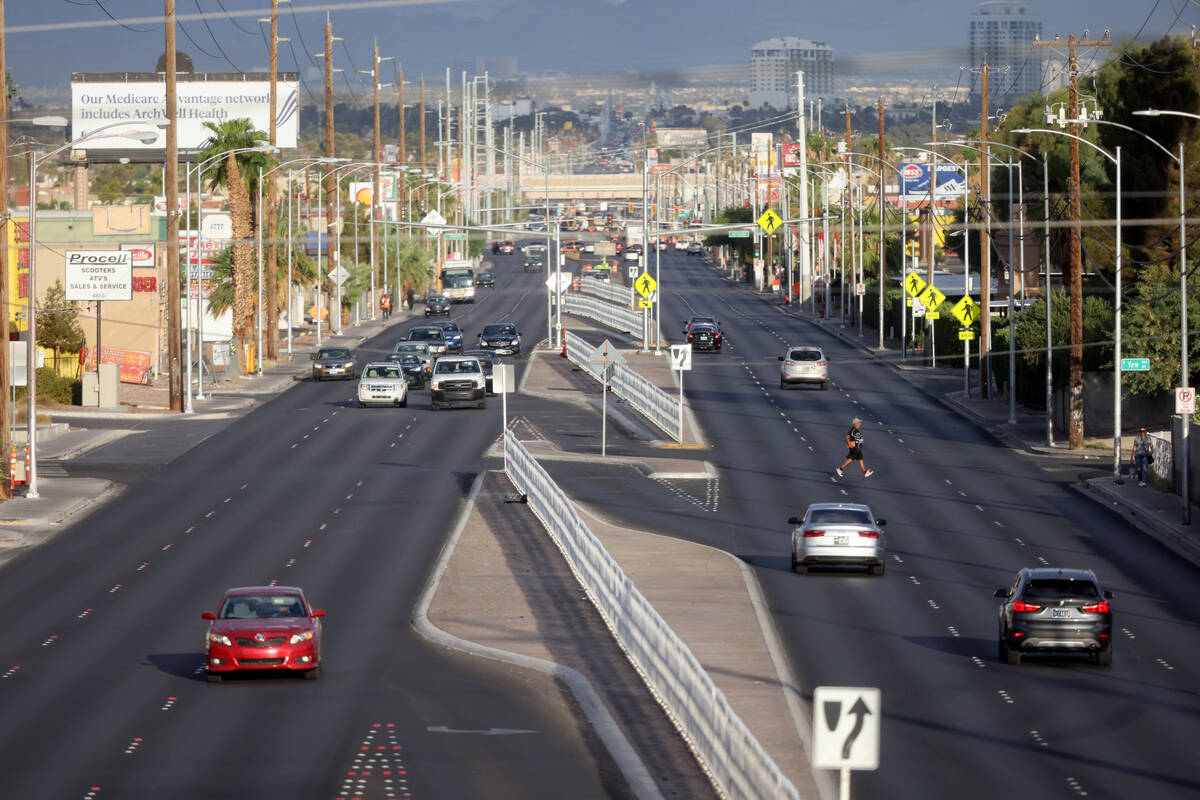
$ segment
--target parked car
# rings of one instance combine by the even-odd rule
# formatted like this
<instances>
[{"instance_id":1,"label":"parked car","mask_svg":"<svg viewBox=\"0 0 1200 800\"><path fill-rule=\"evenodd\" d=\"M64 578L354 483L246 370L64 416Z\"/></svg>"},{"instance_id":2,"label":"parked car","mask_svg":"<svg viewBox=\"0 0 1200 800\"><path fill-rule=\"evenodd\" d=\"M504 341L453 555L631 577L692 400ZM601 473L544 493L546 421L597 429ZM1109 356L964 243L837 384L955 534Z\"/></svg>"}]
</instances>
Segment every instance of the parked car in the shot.
<instances>
[{"instance_id":1,"label":"parked car","mask_svg":"<svg viewBox=\"0 0 1200 800\"><path fill-rule=\"evenodd\" d=\"M822 390L827 390L829 385L828 372L828 360L821 348L813 346L790 347L784 355L777 358L781 363L780 388L785 389L794 383L812 383L819 384Z\"/></svg>"},{"instance_id":2,"label":"parked car","mask_svg":"<svg viewBox=\"0 0 1200 800\"><path fill-rule=\"evenodd\" d=\"M884 575L885 540L881 533L886 520L876 519L868 506L860 504L836 503L810 504L803 518L791 517L787 523L793 526L791 541L793 571L801 574L806 573L811 565L864 565L872 575Z\"/></svg>"},{"instance_id":3,"label":"parked car","mask_svg":"<svg viewBox=\"0 0 1200 800\"><path fill-rule=\"evenodd\" d=\"M1041 568L1021 568L1008 587L995 590L994 596L1003 600L999 612L998 658L1009 664L1019 664L1023 654L1034 652L1087 654L1099 665L1110 666L1113 653L1113 620L1109 602L1115 594L1104 589L1091 569Z\"/></svg>"},{"instance_id":4,"label":"parked car","mask_svg":"<svg viewBox=\"0 0 1200 800\"><path fill-rule=\"evenodd\" d=\"M486 407L486 380L481 363L478 358L463 356L445 356L437 359L434 364L431 385L431 409L437 411L443 404L474 402L479 409Z\"/></svg>"},{"instance_id":5,"label":"parked car","mask_svg":"<svg viewBox=\"0 0 1200 800\"><path fill-rule=\"evenodd\" d=\"M431 325L439 328L442 330L447 342L447 351L461 353L463 346L463 333L457 322L450 320L433 321Z\"/></svg>"},{"instance_id":6,"label":"parked car","mask_svg":"<svg viewBox=\"0 0 1200 800\"><path fill-rule=\"evenodd\" d=\"M448 316L450 314L451 304L449 300L446 296L438 294L433 294L426 297L424 313L426 317L439 314Z\"/></svg>"},{"instance_id":7,"label":"parked car","mask_svg":"<svg viewBox=\"0 0 1200 800\"><path fill-rule=\"evenodd\" d=\"M513 323L491 323L484 326L478 337L477 347L499 355L512 355L520 359L521 353L521 341L519 332Z\"/></svg>"},{"instance_id":8,"label":"parked car","mask_svg":"<svg viewBox=\"0 0 1200 800\"><path fill-rule=\"evenodd\" d=\"M387 356L386 360L401 367L409 389L424 389L426 378L426 367L420 356L411 352L393 352Z\"/></svg>"},{"instance_id":9,"label":"parked car","mask_svg":"<svg viewBox=\"0 0 1200 800\"><path fill-rule=\"evenodd\" d=\"M203 611L202 618L210 623L205 639L206 678L210 682L220 682L224 676L237 671L280 671L299 672L308 680L320 677L322 662L322 620L325 610L312 608L300 588L273 585L233 588L226 590L216 613Z\"/></svg>"},{"instance_id":10,"label":"parked car","mask_svg":"<svg viewBox=\"0 0 1200 800\"><path fill-rule=\"evenodd\" d=\"M495 280L492 272L481 272L476 274L475 285L478 287L495 288Z\"/></svg>"},{"instance_id":11,"label":"parked car","mask_svg":"<svg viewBox=\"0 0 1200 800\"><path fill-rule=\"evenodd\" d=\"M370 405L392 405L396 407L406 407L408 379L400 365L388 361L368 363L363 367L357 390L357 402L359 409Z\"/></svg>"},{"instance_id":12,"label":"parked car","mask_svg":"<svg viewBox=\"0 0 1200 800\"><path fill-rule=\"evenodd\" d=\"M345 347L326 347L320 349L309 357L313 360L312 375L314 380L321 381L327 378L352 379L356 377L354 358L349 349Z\"/></svg>"}]
</instances>

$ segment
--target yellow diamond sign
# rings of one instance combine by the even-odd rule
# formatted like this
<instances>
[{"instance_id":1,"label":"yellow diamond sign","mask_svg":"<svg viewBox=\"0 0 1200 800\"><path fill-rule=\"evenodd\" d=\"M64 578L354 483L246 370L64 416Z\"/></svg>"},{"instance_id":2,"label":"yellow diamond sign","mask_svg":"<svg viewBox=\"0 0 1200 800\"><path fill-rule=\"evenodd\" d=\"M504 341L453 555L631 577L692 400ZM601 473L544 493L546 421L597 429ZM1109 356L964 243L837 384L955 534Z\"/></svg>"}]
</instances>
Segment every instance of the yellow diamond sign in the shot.
<instances>
[{"instance_id":1,"label":"yellow diamond sign","mask_svg":"<svg viewBox=\"0 0 1200 800\"><path fill-rule=\"evenodd\" d=\"M920 294L919 298L929 311L935 311L946 299L945 295L933 285L929 283Z\"/></svg>"},{"instance_id":2,"label":"yellow diamond sign","mask_svg":"<svg viewBox=\"0 0 1200 800\"><path fill-rule=\"evenodd\" d=\"M769 235L779 228L783 221L781 217L772 209L768 209L757 219L757 223L764 232Z\"/></svg>"},{"instance_id":3,"label":"yellow diamond sign","mask_svg":"<svg viewBox=\"0 0 1200 800\"><path fill-rule=\"evenodd\" d=\"M968 296L964 296L957 301L953 306L950 313L959 321L962 326L967 328L971 327L980 315L980 307Z\"/></svg>"},{"instance_id":4,"label":"yellow diamond sign","mask_svg":"<svg viewBox=\"0 0 1200 800\"><path fill-rule=\"evenodd\" d=\"M634 282L634 287L641 296L648 299L653 295L657 287L657 283L653 277L648 274L648 272L643 272Z\"/></svg>"},{"instance_id":5,"label":"yellow diamond sign","mask_svg":"<svg viewBox=\"0 0 1200 800\"><path fill-rule=\"evenodd\" d=\"M909 273L905 278L904 282L905 290L909 295L915 298L919 297L928 285L920 276L915 273Z\"/></svg>"}]
</instances>

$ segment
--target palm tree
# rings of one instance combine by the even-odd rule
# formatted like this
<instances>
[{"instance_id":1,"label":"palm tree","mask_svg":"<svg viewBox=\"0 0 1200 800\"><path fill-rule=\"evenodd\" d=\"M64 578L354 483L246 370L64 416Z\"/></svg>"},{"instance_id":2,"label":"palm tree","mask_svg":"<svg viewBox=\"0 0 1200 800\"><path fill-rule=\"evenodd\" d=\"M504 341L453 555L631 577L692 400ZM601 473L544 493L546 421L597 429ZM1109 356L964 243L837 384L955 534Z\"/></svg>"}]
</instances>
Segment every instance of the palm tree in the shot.
<instances>
[{"instance_id":1,"label":"palm tree","mask_svg":"<svg viewBox=\"0 0 1200 800\"><path fill-rule=\"evenodd\" d=\"M219 123L203 123L211 133L206 145L197 156L199 162L225 154L224 159L219 159L207 170L209 189L226 188L233 228L232 262L233 333L244 340L253 327L255 275L251 234L255 216L250 194L257 189L259 169L266 171L273 165L273 159L263 152L232 153L234 150L262 146L267 142L268 134L254 129L250 119L241 118ZM247 359L239 358L239 364L245 364Z\"/></svg>"}]
</instances>

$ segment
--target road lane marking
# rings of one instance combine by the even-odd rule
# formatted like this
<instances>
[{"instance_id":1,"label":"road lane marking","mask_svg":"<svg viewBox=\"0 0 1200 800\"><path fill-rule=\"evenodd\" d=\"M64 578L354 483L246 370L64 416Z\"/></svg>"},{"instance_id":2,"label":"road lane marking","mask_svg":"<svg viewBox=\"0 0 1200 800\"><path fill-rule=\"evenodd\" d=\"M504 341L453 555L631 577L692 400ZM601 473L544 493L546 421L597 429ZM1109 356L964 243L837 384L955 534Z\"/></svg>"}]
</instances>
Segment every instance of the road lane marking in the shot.
<instances>
[{"instance_id":1,"label":"road lane marking","mask_svg":"<svg viewBox=\"0 0 1200 800\"><path fill-rule=\"evenodd\" d=\"M141 737L134 737L125 750L125 754L134 754L136 751L143 741Z\"/></svg>"},{"instance_id":2,"label":"road lane marking","mask_svg":"<svg viewBox=\"0 0 1200 800\"><path fill-rule=\"evenodd\" d=\"M998 691L999 696L1004 700L1006 704L1014 704L1015 701L1011 697L1006 690L1000 689Z\"/></svg>"}]
</instances>

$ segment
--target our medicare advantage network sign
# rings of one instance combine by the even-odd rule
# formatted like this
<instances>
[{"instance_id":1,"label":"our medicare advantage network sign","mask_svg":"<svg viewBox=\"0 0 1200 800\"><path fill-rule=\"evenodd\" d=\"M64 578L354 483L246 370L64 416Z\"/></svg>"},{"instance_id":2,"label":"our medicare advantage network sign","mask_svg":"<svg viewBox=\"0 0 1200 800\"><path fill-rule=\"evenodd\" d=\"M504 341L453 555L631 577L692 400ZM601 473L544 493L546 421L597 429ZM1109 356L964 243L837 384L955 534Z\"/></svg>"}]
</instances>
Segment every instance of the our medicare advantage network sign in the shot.
<instances>
[{"instance_id":1,"label":"our medicare advantage network sign","mask_svg":"<svg viewBox=\"0 0 1200 800\"><path fill-rule=\"evenodd\" d=\"M185 80L181 78L177 83L178 147L185 150L202 148L212 132L203 126L207 122L218 124L237 118L249 118L255 129L265 132L269 129L269 76L265 73L198 73ZM159 73L75 73L72 77L72 139L78 139L103 126L115 123L166 118L165 78ZM297 147L299 84L295 73L280 73L277 85L277 142L282 149ZM84 150L141 150L162 152L165 148L165 135L148 146L126 138L97 138L80 145Z\"/></svg>"}]
</instances>

